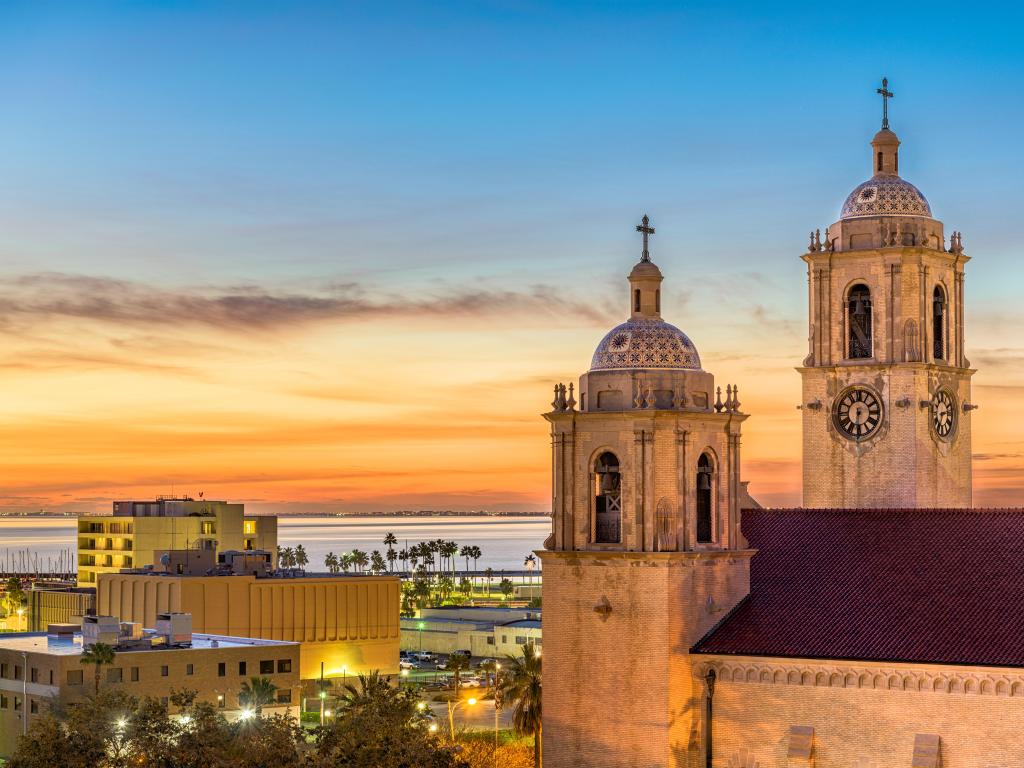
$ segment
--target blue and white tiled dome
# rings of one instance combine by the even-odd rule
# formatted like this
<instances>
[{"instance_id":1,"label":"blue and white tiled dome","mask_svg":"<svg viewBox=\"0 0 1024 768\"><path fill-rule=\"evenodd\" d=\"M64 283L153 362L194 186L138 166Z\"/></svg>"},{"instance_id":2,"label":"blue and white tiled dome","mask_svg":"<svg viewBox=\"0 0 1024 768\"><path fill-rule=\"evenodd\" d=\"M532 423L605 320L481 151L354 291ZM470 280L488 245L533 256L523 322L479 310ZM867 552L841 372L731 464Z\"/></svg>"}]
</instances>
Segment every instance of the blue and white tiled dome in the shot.
<instances>
[{"instance_id":1,"label":"blue and white tiled dome","mask_svg":"<svg viewBox=\"0 0 1024 768\"><path fill-rule=\"evenodd\" d=\"M678 328L657 318L633 318L615 327L602 339L593 356L590 370L643 369L680 369L701 370L701 364L697 350L688 337Z\"/></svg>"},{"instance_id":2,"label":"blue and white tiled dome","mask_svg":"<svg viewBox=\"0 0 1024 768\"><path fill-rule=\"evenodd\" d=\"M880 174L859 185L849 195L842 208L841 219L878 216L905 216L932 217L930 206L924 195L911 183L895 175Z\"/></svg>"}]
</instances>

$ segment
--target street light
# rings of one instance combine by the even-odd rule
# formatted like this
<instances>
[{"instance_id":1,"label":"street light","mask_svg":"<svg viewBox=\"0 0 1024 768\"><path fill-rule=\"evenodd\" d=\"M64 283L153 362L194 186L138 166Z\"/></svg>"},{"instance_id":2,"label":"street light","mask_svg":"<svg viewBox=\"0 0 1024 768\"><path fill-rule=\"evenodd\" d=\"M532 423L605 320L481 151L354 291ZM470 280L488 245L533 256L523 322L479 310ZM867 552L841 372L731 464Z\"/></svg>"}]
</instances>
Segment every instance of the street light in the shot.
<instances>
[{"instance_id":1,"label":"street light","mask_svg":"<svg viewBox=\"0 0 1024 768\"><path fill-rule=\"evenodd\" d=\"M477 702L476 698L472 697L466 700L454 702L450 701L448 703L448 711L450 730L450 736L453 742L454 740L454 711L460 706L464 704L470 706L474 706Z\"/></svg>"},{"instance_id":2,"label":"street light","mask_svg":"<svg viewBox=\"0 0 1024 768\"><path fill-rule=\"evenodd\" d=\"M419 651L422 652L422 633L426 623L420 620L417 624L417 628L419 632Z\"/></svg>"}]
</instances>

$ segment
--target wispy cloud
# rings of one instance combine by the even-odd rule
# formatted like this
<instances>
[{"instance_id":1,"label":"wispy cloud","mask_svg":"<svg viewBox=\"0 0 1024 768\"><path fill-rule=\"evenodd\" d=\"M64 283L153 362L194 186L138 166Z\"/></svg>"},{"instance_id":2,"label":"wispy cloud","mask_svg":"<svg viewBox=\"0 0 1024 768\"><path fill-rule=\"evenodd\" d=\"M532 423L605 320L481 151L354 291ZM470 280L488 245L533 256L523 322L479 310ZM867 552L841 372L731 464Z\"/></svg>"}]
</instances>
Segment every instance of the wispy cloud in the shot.
<instances>
[{"instance_id":1,"label":"wispy cloud","mask_svg":"<svg viewBox=\"0 0 1024 768\"><path fill-rule=\"evenodd\" d=\"M118 325L155 326L208 326L231 330L261 329L301 325L318 322L373 318L446 317L480 317L513 314L537 318L576 318L586 323L608 323L615 315L609 303L582 300L540 284L518 290L462 285L414 295L372 293L358 282L328 283L314 289L275 289L260 285L212 286L171 289L117 279L60 273L40 273L13 277L0 284L0 327L10 329L47 319L88 320Z\"/></svg>"}]
</instances>

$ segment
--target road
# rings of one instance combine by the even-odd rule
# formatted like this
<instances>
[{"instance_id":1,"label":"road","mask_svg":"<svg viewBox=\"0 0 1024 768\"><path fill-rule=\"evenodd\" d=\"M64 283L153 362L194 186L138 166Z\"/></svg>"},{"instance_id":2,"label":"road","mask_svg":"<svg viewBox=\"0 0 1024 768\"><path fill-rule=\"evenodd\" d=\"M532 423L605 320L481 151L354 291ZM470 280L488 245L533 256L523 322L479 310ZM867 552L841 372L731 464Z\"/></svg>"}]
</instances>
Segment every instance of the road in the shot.
<instances>
[{"instance_id":1,"label":"road","mask_svg":"<svg viewBox=\"0 0 1024 768\"><path fill-rule=\"evenodd\" d=\"M453 712L456 732L461 729L470 730L494 730L494 702L490 700L479 701L474 705L469 705L464 699ZM448 714L448 708L446 702L429 702L429 706L437 721L438 728L446 731L449 727ZM512 727L512 720L511 709L507 707L499 711L499 729L504 730Z\"/></svg>"}]
</instances>

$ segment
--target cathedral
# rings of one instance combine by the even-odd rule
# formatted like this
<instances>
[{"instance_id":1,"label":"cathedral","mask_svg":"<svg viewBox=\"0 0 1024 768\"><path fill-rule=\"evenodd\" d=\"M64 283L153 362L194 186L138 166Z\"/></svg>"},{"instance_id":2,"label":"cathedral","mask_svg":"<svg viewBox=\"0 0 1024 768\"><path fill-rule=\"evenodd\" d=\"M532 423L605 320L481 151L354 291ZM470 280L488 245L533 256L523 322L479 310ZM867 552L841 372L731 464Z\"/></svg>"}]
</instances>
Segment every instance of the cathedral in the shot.
<instances>
[{"instance_id":1,"label":"cathedral","mask_svg":"<svg viewBox=\"0 0 1024 768\"><path fill-rule=\"evenodd\" d=\"M900 141L888 125L888 85L883 80L883 124L870 143L870 177L849 194L834 225L812 232L807 250L808 352L800 364L804 508L763 509L751 498L741 472L741 433L746 418L736 385L718 386L689 337L662 318L662 272L650 257L648 217L638 226L644 249L628 277L628 318L602 338L578 386L556 384L550 412L553 484L552 531L542 552L545 656L543 753L547 768L893 768L997 768L1024 765L1024 510L979 510L971 507L971 377L974 372L964 353L964 272L967 261L959 231L946 232L922 192L900 176Z\"/></svg>"}]
</instances>

